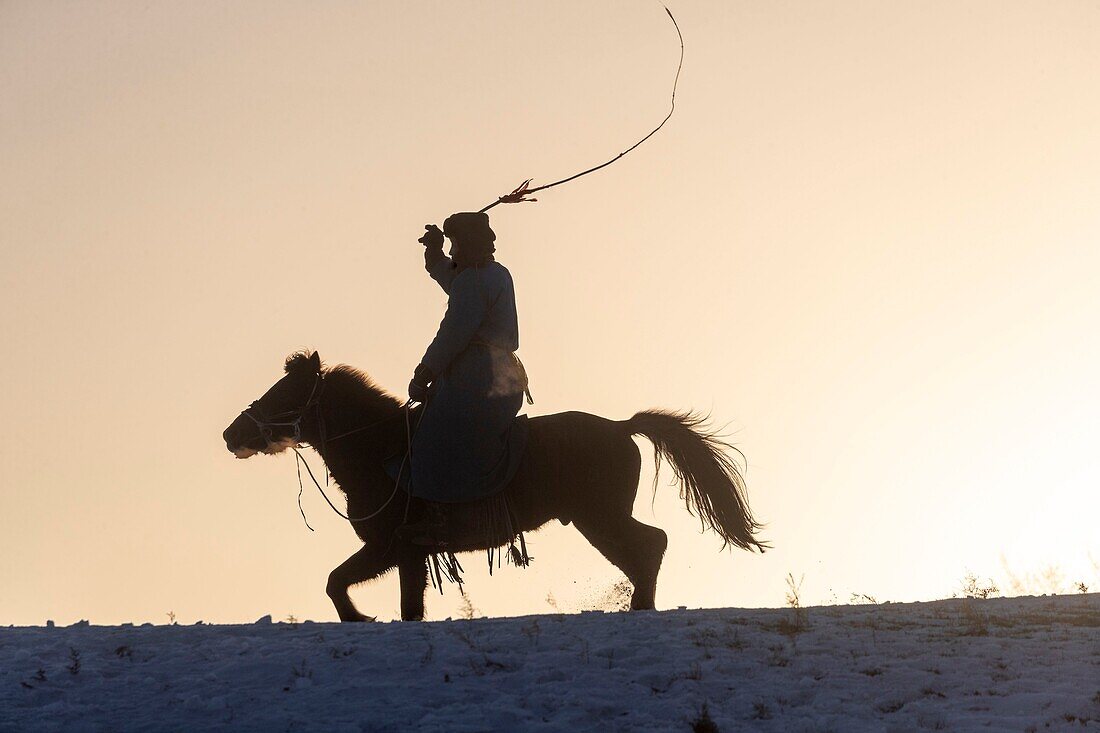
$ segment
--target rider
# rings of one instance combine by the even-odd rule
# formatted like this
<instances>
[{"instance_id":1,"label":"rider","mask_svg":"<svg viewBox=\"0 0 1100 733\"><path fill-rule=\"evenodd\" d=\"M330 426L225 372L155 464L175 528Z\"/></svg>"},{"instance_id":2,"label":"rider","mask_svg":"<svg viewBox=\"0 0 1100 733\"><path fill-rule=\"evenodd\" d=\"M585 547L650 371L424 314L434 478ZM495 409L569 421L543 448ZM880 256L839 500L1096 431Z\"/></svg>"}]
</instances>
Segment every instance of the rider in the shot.
<instances>
[{"instance_id":1,"label":"rider","mask_svg":"<svg viewBox=\"0 0 1100 733\"><path fill-rule=\"evenodd\" d=\"M442 231L435 225L426 225L423 243L426 269L448 295L447 310L436 335L415 370L408 389L411 400L426 404L410 446L410 494L426 501L426 509L420 521L400 527L399 535L419 544L436 545L446 544L446 521L450 504L476 500L496 493L510 481L518 467L526 437L526 420L515 420L527 390L526 375L514 352L519 346L518 323L513 282L509 271L494 259L496 237L484 212L463 212L446 218ZM443 253L444 236L451 240L450 257Z\"/></svg>"}]
</instances>

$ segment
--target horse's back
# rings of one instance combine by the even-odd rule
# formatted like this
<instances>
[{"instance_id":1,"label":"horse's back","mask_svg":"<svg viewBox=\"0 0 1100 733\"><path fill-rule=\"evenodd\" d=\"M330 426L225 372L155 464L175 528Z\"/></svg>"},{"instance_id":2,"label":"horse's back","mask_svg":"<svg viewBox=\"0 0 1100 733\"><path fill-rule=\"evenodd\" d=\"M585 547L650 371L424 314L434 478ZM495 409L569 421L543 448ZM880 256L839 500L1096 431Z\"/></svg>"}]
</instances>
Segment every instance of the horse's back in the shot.
<instances>
[{"instance_id":1,"label":"horse's back","mask_svg":"<svg viewBox=\"0 0 1100 733\"><path fill-rule=\"evenodd\" d=\"M585 429L602 429L613 431L620 422L582 411L568 411L533 417L528 417L532 431L546 431L569 430L580 428Z\"/></svg>"},{"instance_id":2,"label":"horse's back","mask_svg":"<svg viewBox=\"0 0 1100 733\"><path fill-rule=\"evenodd\" d=\"M545 519L556 517L567 520L580 503L612 501L632 506L640 470L640 454L624 423L584 412L572 411L530 418L526 452L511 487L515 499L543 509L539 513Z\"/></svg>"},{"instance_id":3,"label":"horse's back","mask_svg":"<svg viewBox=\"0 0 1100 733\"><path fill-rule=\"evenodd\" d=\"M571 458L592 455L604 456L605 460L613 457L616 452L637 453L628 431L624 429L622 422L579 411L571 411L529 418L529 435L527 452L532 459L557 459L557 450L563 450Z\"/></svg>"}]
</instances>

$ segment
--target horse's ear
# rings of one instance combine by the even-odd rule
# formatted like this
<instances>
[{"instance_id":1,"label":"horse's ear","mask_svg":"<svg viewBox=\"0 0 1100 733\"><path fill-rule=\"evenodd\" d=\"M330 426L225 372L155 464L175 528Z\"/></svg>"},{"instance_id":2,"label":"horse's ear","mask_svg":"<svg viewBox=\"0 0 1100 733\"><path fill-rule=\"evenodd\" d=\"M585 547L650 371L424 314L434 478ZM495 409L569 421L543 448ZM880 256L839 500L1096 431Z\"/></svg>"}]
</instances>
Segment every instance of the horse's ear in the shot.
<instances>
[{"instance_id":1,"label":"horse's ear","mask_svg":"<svg viewBox=\"0 0 1100 733\"><path fill-rule=\"evenodd\" d=\"M305 350L295 352L287 357L284 370L287 374L296 373L305 373L320 374L321 370L321 362L317 352L310 352Z\"/></svg>"}]
</instances>

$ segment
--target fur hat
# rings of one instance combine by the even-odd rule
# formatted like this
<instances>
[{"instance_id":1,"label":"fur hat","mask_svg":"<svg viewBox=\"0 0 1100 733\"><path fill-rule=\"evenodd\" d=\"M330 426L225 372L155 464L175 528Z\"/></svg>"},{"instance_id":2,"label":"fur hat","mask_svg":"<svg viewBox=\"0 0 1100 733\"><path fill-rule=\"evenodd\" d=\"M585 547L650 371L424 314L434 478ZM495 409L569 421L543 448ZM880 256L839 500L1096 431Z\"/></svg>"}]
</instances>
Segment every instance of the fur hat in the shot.
<instances>
[{"instance_id":1,"label":"fur hat","mask_svg":"<svg viewBox=\"0 0 1100 733\"><path fill-rule=\"evenodd\" d=\"M488 214L483 212L461 212L450 215L444 222L443 227L444 234L451 240L451 253L457 265L462 266L478 264L490 258L496 250L494 244L496 236L490 227Z\"/></svg>"}]
</instances>

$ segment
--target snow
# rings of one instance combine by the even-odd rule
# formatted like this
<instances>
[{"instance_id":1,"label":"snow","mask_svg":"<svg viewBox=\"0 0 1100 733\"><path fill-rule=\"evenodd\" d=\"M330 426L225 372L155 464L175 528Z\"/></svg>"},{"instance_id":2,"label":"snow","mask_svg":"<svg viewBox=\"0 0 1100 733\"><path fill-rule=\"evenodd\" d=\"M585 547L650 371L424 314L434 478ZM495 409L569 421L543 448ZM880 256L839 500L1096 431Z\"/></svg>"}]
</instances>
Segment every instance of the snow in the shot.
<instances>
[{"instance_id":1,"label":"snow","mask_svg":"<svg viewBox=\"0 0 1100 733\"><path fill-rule=\"evenodd\" d=\"M269 616L251 625L25 627L0 629L0 731L166 730L323 731L691 731L705 704L717 731L995 731L1100 730L1100 594L1064 596L786 609L721 609L570 615L384 624L272 623Z\"/></svg>"}]
</instances>

